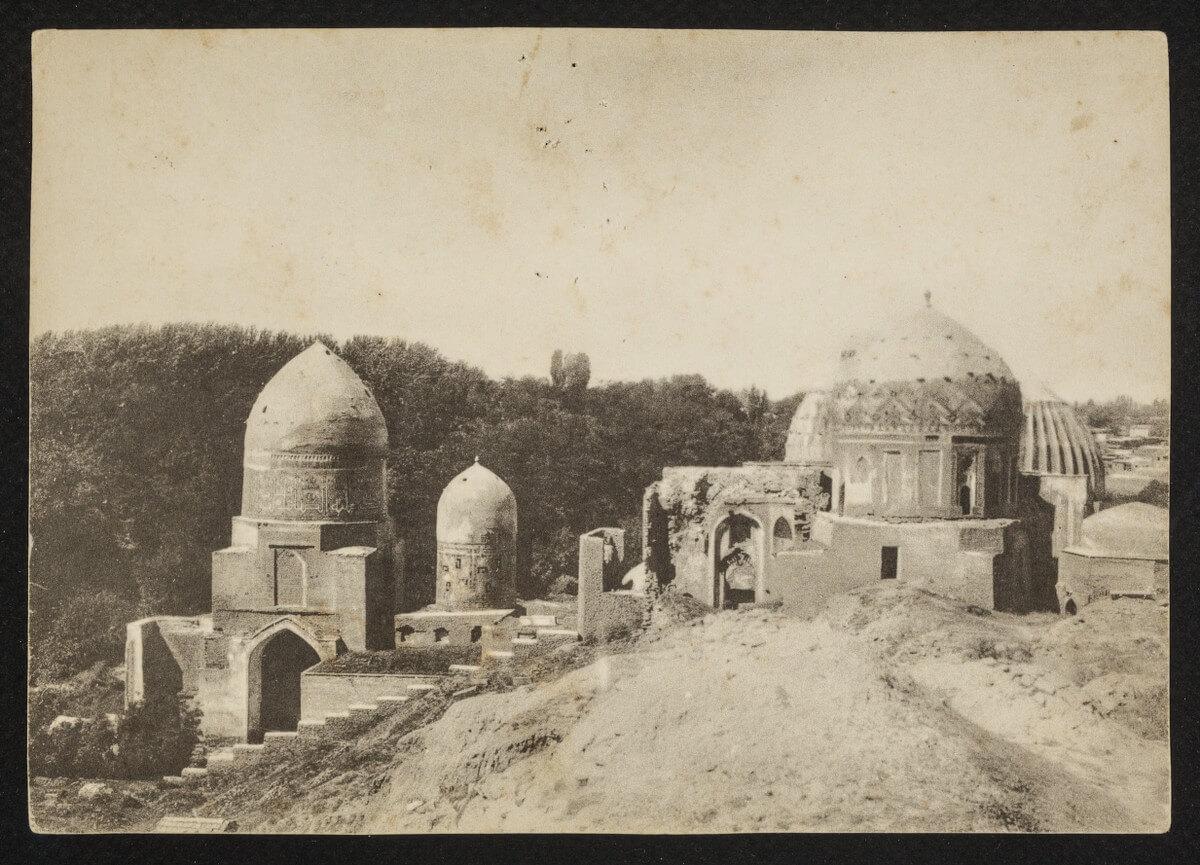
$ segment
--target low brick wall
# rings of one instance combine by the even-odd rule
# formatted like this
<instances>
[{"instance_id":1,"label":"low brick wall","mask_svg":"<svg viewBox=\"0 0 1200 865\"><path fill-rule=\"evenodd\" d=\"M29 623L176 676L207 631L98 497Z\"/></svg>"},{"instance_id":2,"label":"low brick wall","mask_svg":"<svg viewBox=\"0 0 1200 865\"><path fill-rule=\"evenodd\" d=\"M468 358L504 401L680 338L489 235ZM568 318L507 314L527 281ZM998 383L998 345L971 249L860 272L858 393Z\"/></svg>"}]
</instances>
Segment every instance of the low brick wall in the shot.
<instances>
[{"instance_id":1,"label":"low brick wall","mask_svg":"<svg viewBox=\"0 0 1200 865\"><path fill-rule=\"evenodd\" d=\"M403 696L409 684L426 684L438 682L442 677L434 675L375 673L328 673L306 672L301 675L301 717L307 719L319 719L330 713L345 711L349 705L356 703L370 703L382 696L389 695Z\"/></svg>"},{"instance_id":2,"label":"low brick wall","mask_svg":"<svg viewBox=\"0 0 1200 865\"><path fill-rule=\"evenodd\" d=\"M1059 561L1059 580L1063 596L1073 598L1077 608L1101 597L1106 597L1112 592L1143 592L1148 594L1161 595L1167 587L1168 568L1166 563L1148 559L1127 559L1105 556L1088 556L1065 550Z\"/></svg>"}]
</instances>

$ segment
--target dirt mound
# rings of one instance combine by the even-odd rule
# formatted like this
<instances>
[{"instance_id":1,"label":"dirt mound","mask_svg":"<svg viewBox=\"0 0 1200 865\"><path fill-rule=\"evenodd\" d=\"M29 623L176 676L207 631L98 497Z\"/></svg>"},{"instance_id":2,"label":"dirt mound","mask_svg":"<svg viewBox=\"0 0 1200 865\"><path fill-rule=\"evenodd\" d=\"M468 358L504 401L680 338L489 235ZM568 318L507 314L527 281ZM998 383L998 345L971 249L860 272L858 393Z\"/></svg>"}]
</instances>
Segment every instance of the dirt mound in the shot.
<instances>
[{"instance_id":1,"label":"dirt mound","mask_svg":"<svg viewBox=\"0 0 1200 865\"><path fill-rule=\"evenodd\" d=\"M615 646L577 646L550 659L533 684L513 688L496 676L489 692L454 702L447 691L426 697L349 742L301 744L294 756L247 770L219 791L171 793L170 812L236 818L244 830L319 832L531 831L634 832L830 831L1161 831L1169 825L1169 752L1166 735L1167 607L1130 599L1093 603L1078 617L996 614L903 586L876 586L839 597L811 621L760 608L693 616L700 611L681 595L671 600L685 620Z\"/></svg>"},{"instance_id":2,"label":"dirt mound","mask_svg":"<svg viewBox=\"0 0 1200 865\"><path fill-rule=\"evenodd\" d=\"M661 594L654 602L652 614L652 621L655 627L669 627L701 617L713 611L711 607L688 594L681 592L668 590Z\"/></svg>"}]
</instances>

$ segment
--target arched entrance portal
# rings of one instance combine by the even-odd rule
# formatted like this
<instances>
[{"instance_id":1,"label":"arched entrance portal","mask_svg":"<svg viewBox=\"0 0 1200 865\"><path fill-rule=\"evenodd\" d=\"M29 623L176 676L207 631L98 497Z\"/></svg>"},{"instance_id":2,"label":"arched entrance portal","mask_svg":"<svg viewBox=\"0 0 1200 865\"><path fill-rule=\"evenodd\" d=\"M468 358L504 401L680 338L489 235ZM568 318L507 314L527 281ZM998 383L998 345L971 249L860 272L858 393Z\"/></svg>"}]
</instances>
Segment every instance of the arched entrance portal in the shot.
<instances>
[{"instance_id":1,"label":"arched entrance portal","mask_svg":"<svg viewBox=\"0 0 1200 865\"><path fill-rule=\"evenodd\" d=\"M763 552L762 528L758 521L748 515L735 513L730 515L716 526L713 535L714 598L713 605L719 608L735 607L741 603L754 603L757 599L757 592L761 579L761 567Z\"/></svg>"},{"instance_id":2,"label":"arched entrance portal","mask_svg":"<svg viewBox=\"0 0 1200 865\"><path fill-rule=\"evenodd\" d=\"M321 661L317 651L303 638L289 628L282 628L265 639L254 649L249 658L248 687L247 742L260 742L265 732L275 730L296 731L300 717L301 673Z\"/></svg>"}]
</instances>

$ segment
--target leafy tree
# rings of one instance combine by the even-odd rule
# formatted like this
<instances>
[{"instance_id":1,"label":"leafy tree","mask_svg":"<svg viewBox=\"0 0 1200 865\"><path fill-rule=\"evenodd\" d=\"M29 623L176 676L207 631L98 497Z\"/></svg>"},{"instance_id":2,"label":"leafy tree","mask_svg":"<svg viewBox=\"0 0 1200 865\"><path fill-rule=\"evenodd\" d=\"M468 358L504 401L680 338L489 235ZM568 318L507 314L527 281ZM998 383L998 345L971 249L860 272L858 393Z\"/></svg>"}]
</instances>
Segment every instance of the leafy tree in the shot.
<instances>
[{"instance_id":1,"label":"leafy tree","mask_svg":"<svg viewBox=\"0 0 1200 865\"><path fill-rule=\"evenodd\" d=\"M193 614L210 609L211 552L229 544L229 521L240 509L242 447L247 414L262 385L313 338L237 327L186 324L161 327L127 326L42 335L32 342L30 439L31 623L35 628L34 655L48 677L66 675L97 661L114 662L120 657L120 623L149 612ZM592 386L587 354L555 352L549 378L492 380L475 367L447 360L428 345L360 335L341 344L325 339L361 376L378 399L389 429L388 507L406 549L406 579L414 606L431 601L436 503L447 482L478 456L511 484L520 504L519 571L525 596L537 595L562 574L574 573L578 534L604 524L627 526L631 558L637 555L643 489L668 465L723 465L779 456L794 403L773 403L757 388L749 400L713 387L698 375Z\"/></svg>"},{"instance_id":2,"label":"leafy tree","mask_svg":"<svg viewBox=\"0 0 1200 865\"><path fill-rule=\"evenodd\" d=\"M35 679L50 680L64 678L100 662L110 664L118 662L124 652L125 624L135 616L133 603L106 590L74 594L62 604L43 631L34 635L31 657L31 671Z\"/></svg>"}]
</instances>

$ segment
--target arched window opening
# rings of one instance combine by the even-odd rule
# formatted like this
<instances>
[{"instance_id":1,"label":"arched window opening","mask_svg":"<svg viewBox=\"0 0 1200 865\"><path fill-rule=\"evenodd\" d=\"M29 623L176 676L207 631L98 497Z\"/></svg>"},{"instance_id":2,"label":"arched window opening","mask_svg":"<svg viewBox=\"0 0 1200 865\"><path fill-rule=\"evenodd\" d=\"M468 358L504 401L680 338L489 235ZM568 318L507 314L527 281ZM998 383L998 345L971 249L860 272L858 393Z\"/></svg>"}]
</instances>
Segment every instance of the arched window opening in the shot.
<instances>
[{"instance_id":1,"label":"arched window opening","mask_svg":"<svg viewBox=\"0 0 1200 865\"><path fill-rule=\"evenodd\" d=\"M787 550L792 548L794 544L794 534L792 528L787 519L783 517L779 517L775 522L773 531L774 545L776 550Z\"/></svg>"}]
</instances>

